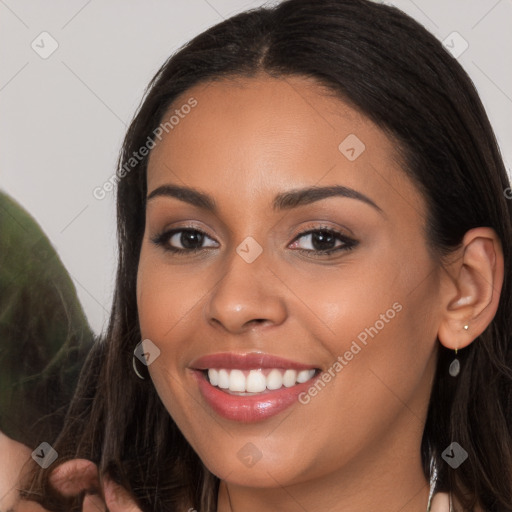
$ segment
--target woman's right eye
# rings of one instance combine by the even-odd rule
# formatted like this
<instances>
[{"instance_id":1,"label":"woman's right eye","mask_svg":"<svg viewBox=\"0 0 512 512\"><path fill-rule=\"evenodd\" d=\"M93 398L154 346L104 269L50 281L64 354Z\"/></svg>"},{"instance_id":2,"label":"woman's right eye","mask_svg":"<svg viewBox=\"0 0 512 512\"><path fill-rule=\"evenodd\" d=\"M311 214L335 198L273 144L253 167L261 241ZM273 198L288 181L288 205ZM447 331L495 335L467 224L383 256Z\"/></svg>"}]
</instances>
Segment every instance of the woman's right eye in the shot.
<instances>
[{"instance_id":1,"label":"woman's right eye","mask_svg":"<svg viewBox=\"0 0 512 512\"><path fill-rule=\"evenodd\" d=\"M153 243L167 251L177 254L187 254L199 252L206 248L208 246L202 246L203 241L207 238L212 240L207 234L200 230L189 228L180 228L162 232L151 239ZM176 247L176 245L181 245L181 247Z\"/></svg>"}]
</instances>

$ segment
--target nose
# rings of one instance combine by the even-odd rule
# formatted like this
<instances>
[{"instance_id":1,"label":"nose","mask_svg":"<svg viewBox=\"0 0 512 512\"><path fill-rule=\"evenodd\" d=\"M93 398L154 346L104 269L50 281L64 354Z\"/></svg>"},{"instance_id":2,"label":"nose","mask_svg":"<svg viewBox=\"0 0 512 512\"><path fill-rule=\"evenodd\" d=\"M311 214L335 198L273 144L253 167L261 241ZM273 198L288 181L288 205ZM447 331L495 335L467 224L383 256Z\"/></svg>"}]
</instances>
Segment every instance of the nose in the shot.
<instances>
[{"instance_id":1,"label":"nose","mask_svg":"<svg viewBox=\"0 0 512 512\"><path fill-rule=\"evenodd\" d=\"M269 269L269 260L264 250L251 264L246 261L235 251L225 262L224 273L211 292L205 306L205 315L207 322L217 328L221 328L233 334L241 334L257 326L274 326L279 325L285 321L287 314L285 299L283 295L284 286L281 279L276 278L276 272Z\"/></svg>"}]
</instances>

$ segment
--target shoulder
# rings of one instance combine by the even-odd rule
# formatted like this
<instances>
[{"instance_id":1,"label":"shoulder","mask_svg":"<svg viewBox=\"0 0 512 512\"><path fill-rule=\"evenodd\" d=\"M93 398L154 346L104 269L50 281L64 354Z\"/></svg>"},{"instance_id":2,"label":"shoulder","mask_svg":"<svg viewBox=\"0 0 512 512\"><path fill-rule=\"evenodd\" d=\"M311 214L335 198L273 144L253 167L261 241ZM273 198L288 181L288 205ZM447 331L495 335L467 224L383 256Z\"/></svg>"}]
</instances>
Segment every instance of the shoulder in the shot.
<instances>
[{"instance_id":1,"label":"shoulder","mask_svg":"<svg viewBox=\"0 0 512 512\"><path fill-rule=\"evenodd\" d=\"M2 453L2 463L0 467L0 504L3 511L5 506L9 512L18 500L17 486L21 476L24 465L30 458L31 451L28 447L18 442L13 440L0 431L0 453Z\"/></svg>"},{"instance_id":2,"label":"shoulder","mask_svg":"<svg viewBox=\"0 0 512 512\"><path fill-rule=\"evenodd\" d=\"M430 512L453 512L457 512L462 510L459 502L454 498L452 500L452 508L450 511L450 497L448 493L443 492L439 492L433 496L431 505ZM478 505L471 510L474 512L486 512Z\"/></svg>"},{"instance_id":3,"label":"shoulder","mask_svg":"<svg viewBox=\"0 0 512 512\"><path fill-rule=\"evenodd\" d=\"M439 492L433 496L431 504L430 512L450 512L450 504L449 493Z\"/></svg>"}]
</instances>

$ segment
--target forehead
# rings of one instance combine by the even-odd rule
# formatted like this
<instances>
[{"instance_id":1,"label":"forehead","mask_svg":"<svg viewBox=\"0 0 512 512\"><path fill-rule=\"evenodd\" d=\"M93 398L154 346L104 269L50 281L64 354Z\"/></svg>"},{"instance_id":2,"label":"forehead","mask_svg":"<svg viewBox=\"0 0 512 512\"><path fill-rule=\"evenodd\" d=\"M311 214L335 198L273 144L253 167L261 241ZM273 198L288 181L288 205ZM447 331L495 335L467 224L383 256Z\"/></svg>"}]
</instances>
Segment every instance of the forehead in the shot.
<instances>
[{"instance_id":1,"label":"forehead","mask_svg":"<svg viewBox=\"0 0 512 512\"><path fill-rule=\"evenodd\" d=\"M167 183L184 184L206 191L217 197L219 202L248 201L287 189L318 185L323 186L337 184L358 189L375 198L379 205L386 197L391 206L403 195L420 195L400 167L397 157L396 144L378 127L362 114L311 78L295 76L274 78L264 74L251 78L225 79L197 85L189 89L177 99L164 117L164 122L174 116L172 127L167 130L152 152L148 167L148 192ZM192 109L184 106L195 103Z\"/></svg>"}]
</instances>

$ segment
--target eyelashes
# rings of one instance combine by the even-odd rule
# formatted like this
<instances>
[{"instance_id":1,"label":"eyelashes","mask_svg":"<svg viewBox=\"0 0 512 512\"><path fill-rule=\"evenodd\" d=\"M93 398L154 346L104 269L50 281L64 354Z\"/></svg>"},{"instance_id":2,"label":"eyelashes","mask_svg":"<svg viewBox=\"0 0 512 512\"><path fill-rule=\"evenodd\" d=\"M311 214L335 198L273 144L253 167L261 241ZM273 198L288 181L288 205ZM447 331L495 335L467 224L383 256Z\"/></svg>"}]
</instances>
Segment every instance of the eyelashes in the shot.
<instances>
[{"instance_id":1,"label":"eyelashes","mask_svg":"<svg viewBox=\"0 0 512 512\"><path fill-rule=\"evenodd\" d=\"M176 237L177 234L182 233L183 235L179 238L180 244L187 240L186 244L189 244L195 234L201 244L205 238L211 238L203 231L193 228L177 228L172 230L162 232L152 239L152 242L166 250L176 254L183 254L187 253L191 254L199 252L205 249L204 247L194 248L177 248L170 244L171 240ZM189 238L182 238L186 234Z\"/></svg>"},{"instance_id":2,"label":"eyelashes","mask_svg":"<svg viewBox=\"0 0 512 512\"><path fill-rule=\"evenodd\" d=\"M216 245L203 247L204 241L211 241L216 242L203 231L196 228L188 227L181 227L161 232L150 239L153 243L165 251L177 256L193 255L217 247ZM351 250L356 246L359 242L331 228L320 226L303 231L296 236L291 245L296 245L302 238L310 238L312 249L305 249L302 247L291 249L311 257L320 257ZM314 249L315 244L321 246L326 244L334 247ZM177 247L173 244L178 244L183 247ZM194 246L199 244L199 248Z\"/></svg>"},{"instance_id":3,"label":"eyelashes","mask_svg":"<svg viewBox=\"0 0 512 512\"><path fill-rule=\"evenodd\" d=\"M327 256L336 253L353 249L358 243L357 241L331 228L319 226L315 228L303 231L296 236L292 244L293 246L302 238L310 237L312 243L311 245L327 243L328 244L333 243L336 245L329 249L307 249L301 248L293 249L310 256L316 257ZM339 242L339 246L335 244Z\"/></svg>"}]
</instances>

